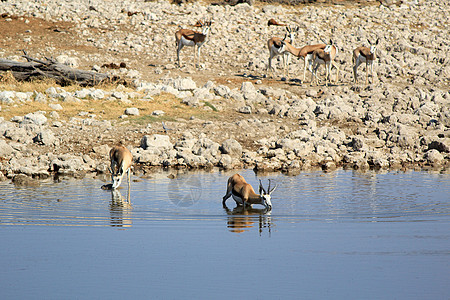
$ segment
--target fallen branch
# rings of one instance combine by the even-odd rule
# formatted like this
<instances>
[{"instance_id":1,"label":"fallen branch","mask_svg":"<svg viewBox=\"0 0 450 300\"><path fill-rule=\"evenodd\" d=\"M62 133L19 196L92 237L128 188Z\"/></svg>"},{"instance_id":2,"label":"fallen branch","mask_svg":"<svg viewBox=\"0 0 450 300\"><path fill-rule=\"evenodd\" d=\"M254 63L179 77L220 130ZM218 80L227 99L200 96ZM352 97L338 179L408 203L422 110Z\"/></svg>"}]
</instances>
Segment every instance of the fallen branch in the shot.
<instances>
[{"instance_id":1,"label":"fallen branch","mask_svg":"<svg viewBox=\"0 0 450 300\"><path fill-rule=\"evenodd\" d=\"M14 78L18 81L30 81L34 79L42 79L49 78L53 79L62 86L73 84L78 84L82 86L92 86L107 82L119 82L123 83L125 81L116 76L110 76L107 74L70 68L69 66L59 63L52 59L48 58L45 61L34 58L30 56L24 51L23 57L27 59L27 62L20 62L4 59L0 59L0 71L10 71Z\"/></svg>"}]
</instances>

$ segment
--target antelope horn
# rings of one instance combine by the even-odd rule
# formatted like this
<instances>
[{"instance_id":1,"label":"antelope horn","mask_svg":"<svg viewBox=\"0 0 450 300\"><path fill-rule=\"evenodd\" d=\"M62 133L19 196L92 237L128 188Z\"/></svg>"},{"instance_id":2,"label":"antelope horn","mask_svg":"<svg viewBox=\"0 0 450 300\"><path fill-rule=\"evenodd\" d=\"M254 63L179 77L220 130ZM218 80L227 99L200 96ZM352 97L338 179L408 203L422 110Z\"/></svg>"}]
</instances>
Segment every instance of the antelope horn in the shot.
<instances>
[{"instance_id":1,"label":"antelope horn","mask_svg":"<svg viewBox=\"0 0 450 300\"><path fill-rule=\"evenodd\" d=\"M262 184L261 180L259 180L260 185L260 189L262 189L264 193L264 194L268 194L267 193Z\"/></svg>"},{"instance_id":2,"label":"antelope horn","mask_svg":"<svg viewBox=\"0 0 450 300\"><path fill-rule=\"evenodd\" d=\"M271 190L269 190L269 194L270 194L274 191L275 191L278 186L279 185L275 185L275 187Z\"/></svg>"}]
</instances>

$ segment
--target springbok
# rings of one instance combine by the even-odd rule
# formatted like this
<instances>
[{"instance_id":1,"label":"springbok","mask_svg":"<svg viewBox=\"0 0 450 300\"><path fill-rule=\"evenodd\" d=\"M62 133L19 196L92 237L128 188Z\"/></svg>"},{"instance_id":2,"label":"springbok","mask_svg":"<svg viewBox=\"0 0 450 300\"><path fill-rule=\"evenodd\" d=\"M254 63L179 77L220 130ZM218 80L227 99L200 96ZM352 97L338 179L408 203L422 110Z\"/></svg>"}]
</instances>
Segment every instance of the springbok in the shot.
<instances>
[{"instance_id":1,"label":"springbok","mask_svg":"<svg viewBox=\"0 0 450 300\"><path fill-rule=\"evenodd\" d=\"M373 66L376 59L376 51L379 40L378 38L374 44L369 40L368 41L370 48L362 46L357 48L353 50L353 55L352 60L353 66L354 82L357 83L357 69L359 65L365 62L366 64L366 86L368 83L368 77L369 65L371 71L372 81L373 83Z\"/></svg>"},{"instance_id":2,"label":"springbok","mask_svg":"<svg viewBox=\"0 0 450 300\"><path fill-rule=\"evenodd\" d=\"M272 59L279 55L283 55L283 76L286 77L286 71L289 75L289 62L290 58L289 55L290 53L282 43L286 38L287 34L289 35L290 41L289 43L292 44L299 30L299 26L291 27L286 26L285 28L287 32L285 35L284 40L278 37L274 37L270 38L267 42L267 46L269 51L269 58L267 71L272 73L273 78L273 74Z\"/></svg>"},{"instance_id":3,"label":"springbok","mask_svg":"<svg viewBox=\"0 0 450 300\"><path fill-rule=\"evenodd\" d=\"M195 62L196 58L196 48L197 46L198 65L200 62L200 48L205 42L212 23L212 21L198 21L194 26L202 28L202 32L195 31L188 29L182 29L178 30L175 34L177 50L177 58L178 66L181 67L180 60L180 53L181 49L185 46L194 46L194 66L198 67Z\"/></svg>"},{"instance_id":4,"label":"springbok","mask_svg":"<svg viewBox=\"0 0 450 300\"><path fill-rule=\"evenodd\" d=\"M326 44L320 44L308 45L304 46L301 48L297 48L293 46L288 42L287 43L284 39L279 43L281 43L281 47L284 51L284 49L295 56L304 60L304 64L303 81L307 80L306 79L306 73L307 67L312 74L312 54L315 50L320 49L324 49L326 46Z\"/></svg>"},{"instance_id":5,"label":"springbok","mask_svg":"<svg viewBox=\"0 0 450 300\"><path fill-rule=\"evenodd\" d=\"M125 147L121 145L113 147L110 151L110 162L111 160L110 170L112 178L112 189L117 189L120 185L125 172L127 173L128 181L128 188L130 188L131 170L132 160L133 160L131 152Z\"/></svg>"},{"instance_id":6,"label":"springbok","mask_svg":"<svg viewBox=\"0 0 450 300\"><path fill-rule=\"evenodd\" d=\"M286 26L286 24L280 23L278 23L275 19L271 18L270 20L269 18L268 25L269 26Z\"/></svg>"},{"instance_id":7,"label":"springbok","mask_svg":"<svg viewBox=\"0 0 450 300\"><path fill-rule=\"evenodd\" d=\"M231 196L238 206L241 205L245 208L246 206L250 206L250 207L254 204L259 204L264 205L266 209L271 210L272 206L271 201L271 195L274 190L278 187L276 186L272 189L270 189L270 179L269 182L268 191L264 190L260 179L259 188L259 194L256 194L252 186L245 181L244 177L239 174L235 174L228 179L226 195L223 198L222 204L225 209L226 207L225 201Z\"/></svg>"},{"instance_id":8,"label":"springbok","mask_svg":"<svg viewBox=\"0 0 450 300\"><path fill-rule=\"evenodd\" d=\"M323 49L316 49L312 54L312 62L313 62L311 83L315 83L317 81L317 77L316 72L321 63L325 65L326 74L325 83L328 87L328 82L331 71L331 67L334 66L337 70L336 78L335 82L337 82L339 74L339 69L338 65L333 62L338 52L338 49L330 39L330 44Z\"/></svg>"}]
</instances>

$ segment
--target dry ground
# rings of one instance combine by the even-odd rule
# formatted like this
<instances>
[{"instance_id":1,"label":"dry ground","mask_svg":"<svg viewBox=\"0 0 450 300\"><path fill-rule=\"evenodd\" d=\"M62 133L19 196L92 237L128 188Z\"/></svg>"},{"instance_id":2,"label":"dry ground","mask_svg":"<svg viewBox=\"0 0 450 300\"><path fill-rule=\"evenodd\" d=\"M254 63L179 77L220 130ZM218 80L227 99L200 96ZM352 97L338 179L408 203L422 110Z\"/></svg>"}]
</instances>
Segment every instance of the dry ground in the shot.
<instances>
[{"instance_id":1,"label":"dry ground","mask_svg":"<svg viewBox=\"0 0 450 300\"><path fill-rule=\"evenodd\" d=\"M95 114L99 120L113 120L114 130L100 133L96 128L77 128L65 127L59 128L60 134L66 136L67 142L61 145L61 152L89 153L95 145L106 144L114 144L120 141L137 146L143 134L149 133L162 132L161 119L175 130L167 132L170 136L178 136L187 129L192 129L195 133L208 132L208 122L213 121L215 125L227 122L236 125L222 129L227 132L222 138L234 137L247 149L255 150L254 139L265 137L266 133L261 132L259 137L249 139L237 123L241 120L249 119L248 115L240 114L223 103L220 112L198 108L191 108L183 104L173 96L163 95L150 102L135 101L131 104L125 105L118 102L104 101L85 101L81 104L64 104L64 110L59 113L62 120L68 120L72 117L77 117L80 111ZM30 17L2 15L0 19L0 31L2 35L0 42L0 58L19 59L25 49L30 56L41 59L45 57L55 57L64 53L70 55L76 51L76 57L80 58L80 69L90 70L94 64L86 59L92 55L102 55L103 50L85 44L85 38L79 36L73 28L74 24L67 22L56 22ZM258 78L245 76L240 70L235 70L231 76L220 76L216 69L196 71L192 66L187 68L170 70L170 77L191 77L199 86L211 80L217 84L223 84L232 88L239 87L243 81L250 81L255 83ZM111 52L103 62L104 64L126 62L128 68L139 70L144 81L155 82L165 74L155 74L155 67L161 66L155 57L137 57L126 52ZM0 90L33 91L43 92L50 86L54 86L52 82L31 83L25 84L6 79L0 82ZM30 103L24 106L4 107L0 111L0 115L7 120L14 116L24 115L38 110L51 111L48 106L36 103ZM296 94L304 93L306 87L294 82L285 82L277 79L262 79L264 85L286 89ZM118 118L126 107L137 106L141 111L141 116L120 120ZM278 123L281 131L287 131L294 126L291 120L265 116L265 118ZM167 114L161 118L155 118L147 115L158 108L164 110ZM192 50L183 48L183 56L186 62ZM81 89L77 86L65 87L66 91ZM96 35L100 36L105 33L97 29L89 29L94 31ZM102 89L115 89L115 86L103 86ZM354 125L345 129L355 131ZM213 137L216 141L220 142L220 137ZM123 31L133 29L124 27ZM176 56L175 49L171 55ZM189 121L193 116L195 121ZM83 129L83 134L78 133Z\"/></svg>"}]
</instances>

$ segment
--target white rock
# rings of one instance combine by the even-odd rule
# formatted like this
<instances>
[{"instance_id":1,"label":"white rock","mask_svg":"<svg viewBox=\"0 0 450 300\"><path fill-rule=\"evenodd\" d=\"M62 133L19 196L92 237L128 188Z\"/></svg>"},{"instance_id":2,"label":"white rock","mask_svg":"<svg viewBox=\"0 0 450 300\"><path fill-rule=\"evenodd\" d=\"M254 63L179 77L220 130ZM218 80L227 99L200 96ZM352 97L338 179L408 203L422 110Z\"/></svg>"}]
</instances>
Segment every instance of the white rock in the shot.
<instances>
[{"instance_id":1,"label":"white rock","mask_svg":"<svg viewBox=\"0 0 450 300\"><path fill-rule=\"evenodd\" d=\"M24 123L29 123L39 125L43 125L47 123L47 118L41 113L37 112L35 113L30 113L24 116L23 124Z\"/></svg>"},{"instance_id":2,"label":"white rock","mask_svg":"<svg viewBox=\"0 0 450 300\"><path fill-rule=\"evenodd\" d=\"M169 136L165 135L164 135L155 134L150 136L146 135L141 139L140 147L144 149L145 150L149 148L164 149L173 149L173 145L170 141L170 140Z\"/></svg>"},{"instance_id":3,"label":"white rock","mask_svg":"<svg viewBox=\"0 0 450 300\"><path fill-rule=\"evenodd\" d=\"M228 154L232 156L235 156L240 157L242 154L242 147L239 142L238 142L234 139L228 139L224 141L221 146L221 150L223 154Z\"/></svg>"},{"instance_id":4,"label":"white rock","mask_svg":"<svg viewBox=\"0 0 450 300\"><path fill-rule=\"evenodd\" d=\"M0 103L5 104L10 104L14 103L15 92L11 91L4 91L0 92Z\"/></svg>"},{"instance_id":5,"label":"white rock","mask_svg":"<svg viewBox=\"0 0 450 300\"><path fill-rule=\"evenodd\" d=\"M165 112L161 110L156 110L152 112L152 115L159 116L161 116L165 114Z\"/></svg>"},{"instance_id":6,"label":"white rock","mask_svg":"<svg viewBox=\"0 0 450 300\"><path fill-rule=\"evenodd\" d=\"M52 103L48 105L50 106L49 107L54 110L61 110L64 108L58 103Z\"/></svg>"},{"instance_id":7,"label":"white rock","mask_svg":"<svg viewBox=\"0 0 450 300\"><path fill-rule=\"evenodd\" d=\"M250 93L256 93L256 89L252 83L250 82L243 82L241 86L240 91L245 94Z\"/></svg>"},{"instance_id":8,"label":"white rock","mask_svg":"<svg viewBox=\"0 0 450 300\"><path fill-rule=\"evenodd\" d=\"M4 139L0 139L0 156L3 157L4 157L11 154L14 150L13 149Z\"/></svg>"},{"instance_id":9,"label":"white rock","mask_svg":"<svg viewBox=\"0 0 450 300\"><path fill-rule=\"evenodd\" d=\"M434 149L428 151L424 154L424 158L427 160L428 163L433 164L437 164L441 163L444 159L444 157L438 150Z\"/></svg>"},{"instance_id":10,"label":"white rock","mask_svg":"<svg viewBox=\"0 0 450 300\"><path fill-rule=\"evenodd\" d=\"M239 108L239 112L245 114L251 114L252 112L252 110L250 106L244 106Z\"/></svg>"},{"instance_id":11,"label":"white rock","mask_svg":"<svg viewBox=\"0 0 450 300\"><path fill-rule=\"evenodd\" d=\"M139 109L137 108L131 107L133 108L126 108L125 113L124 111L125 115L131 115L138 116L139 114Z\"/></svg>"},{"instance_id":12,"label":"white rock","mask_svg":"<svg viewBox=\"0 0 450 300\"><path fill-rule=\"evenodd\" d=\"M178 79L173 79L172 84L172 85L175 89L180 91L193 90L197 88L196 83L190 78L176 78Z\"/></svg>"},{"instance_id":13,"label":"white rock","mask_svg":"<svg viewBox=\"0 0 450 300\"><path fill-rule=\"evenodd\" d=\"M88 95L94 99L101 99L105 98L105 94L103 90L98 89L94 89L96 90L90 92Z\"/></svg>"},{"instance_id":14,"label":"white rock","mask_svg":"<svg viewBox=\"0 0 450 300\"><path fill-rule=\"evenodd\" d=\"M74 93L74 96L78 98L83 99L87 97L90 93L91 91L87 89L81 89L83 90L79 90Z\"/></svg>"}]
</instances>

